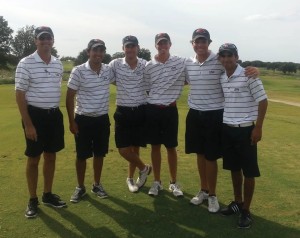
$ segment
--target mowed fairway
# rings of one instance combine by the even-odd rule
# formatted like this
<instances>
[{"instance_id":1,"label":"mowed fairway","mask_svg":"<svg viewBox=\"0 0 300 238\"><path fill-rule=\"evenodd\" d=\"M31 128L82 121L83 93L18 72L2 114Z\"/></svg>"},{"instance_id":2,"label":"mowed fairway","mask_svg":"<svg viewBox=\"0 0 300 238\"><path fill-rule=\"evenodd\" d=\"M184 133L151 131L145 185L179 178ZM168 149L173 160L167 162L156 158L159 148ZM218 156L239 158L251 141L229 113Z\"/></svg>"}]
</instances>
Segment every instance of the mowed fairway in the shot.
<instances>
[{"instance_id":1,"label":"mowed fairway","mask_svg":"<svg viewBox=\"0 0 300 238\"><path fill-rule=\"evenodd\" d=\"M68 129L68 123L64 100L65 101L66 84L64 81L61 108L65 118L65 138L66 148L58 154L53 192L59 194L63 200L67 201L69 207L62 209L54 209L41 204L39 208L39 216L35 219L29 220L24 217L24 213L28 200L27 186L25 176L26 159L24 155L25 142L19 113L15 102L14 85L0 85L0 181L1 185L0 196L0 237L22 237L26 238L45 237L62 237L66 238L77 237L179 237L209 237L213 238L224 237L232 238L239 237L261 237L296 238L300 237L300 145L300 107L270 102L263 130L263 139L259 144L259 162L262 176L256 180L256 189L252 205L252 212L254 220L253 228L246 230L240 230L236 228L237 216L223 217L218 214L209 214L207 210L207 204L196 206L189 205L189 201L199 188L199 181L196 165L195 155L185 155L184 150L185 116L188 110L187 103L188 86L186 87L178 103L180 118L178 155L178 180L184 192L185 196L179 199L174 197L167 189L169 180L165 149L162 166L162 182L165 188L157 198L150 197L147 193L153 178L151 174L144 188L137 194L133 194L128 191L125 181L127 174L127 162L119 156L114 143L114 123L112 115L115 109L115 88L111 87L111 101L110 106L111 130L110 151L105 160L102 178L102 182L110 198L101 200L89 192L92 181L92 161L88 161L86 176L86 184L88 193L84 200L77 204L73 204L68 201L76 186L74 140ZM299 76L292 79L276 79L263 72L262 77L267 90L273 98L299 102L300 88ZM217 193L222 207L232 199L232 190L230 172L222 170L222 160L219 160L219 171ZM41 197L43 185L42 168L43 160L41 160L38 193L41 203ZM150 163L150 149L141 149L142 156L146 162ZM292 89L290 94L287 82L292 82ZM285 86L282 93L277 83Z\"/></svg>"}]
</instances>

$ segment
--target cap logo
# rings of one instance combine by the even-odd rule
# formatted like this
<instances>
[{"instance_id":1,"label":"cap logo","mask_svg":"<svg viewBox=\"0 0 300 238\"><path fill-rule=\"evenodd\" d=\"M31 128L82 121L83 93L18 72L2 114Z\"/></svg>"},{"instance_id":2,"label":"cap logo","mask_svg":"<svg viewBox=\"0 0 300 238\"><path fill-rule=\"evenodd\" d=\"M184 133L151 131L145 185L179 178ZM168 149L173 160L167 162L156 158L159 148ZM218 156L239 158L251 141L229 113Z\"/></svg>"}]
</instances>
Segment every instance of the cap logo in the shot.
<instances>
[{"instance_id":1,"label":"cap logo","mask_svg":"<svg viewBox=\"0 0 300 238\"><path fill-rule=\"evenodd\" d=\"M202 33L206 32L206 30L201 28L199 29L197 29L196 32L198 33Z\"/></svg>"}]
</instances>

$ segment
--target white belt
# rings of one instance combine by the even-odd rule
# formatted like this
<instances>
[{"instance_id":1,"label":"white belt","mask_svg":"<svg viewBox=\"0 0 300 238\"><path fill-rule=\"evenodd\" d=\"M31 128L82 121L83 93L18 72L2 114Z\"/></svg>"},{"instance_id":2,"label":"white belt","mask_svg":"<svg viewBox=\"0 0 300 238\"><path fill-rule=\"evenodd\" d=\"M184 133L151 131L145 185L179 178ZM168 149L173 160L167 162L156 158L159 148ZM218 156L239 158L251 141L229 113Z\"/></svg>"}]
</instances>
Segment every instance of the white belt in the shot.
<instances>
[{"instance_id":1,"label":"white belt","mask_svg":"<svg viewBox=\"0 0 300 238\"><path fill-rule=\"evenodd\" d=\"M226 124L227 126L232 127L249 127L255 124L253 123L255 122L245 122L247 123L235 124Z\"/></svg>"}]
</instances>

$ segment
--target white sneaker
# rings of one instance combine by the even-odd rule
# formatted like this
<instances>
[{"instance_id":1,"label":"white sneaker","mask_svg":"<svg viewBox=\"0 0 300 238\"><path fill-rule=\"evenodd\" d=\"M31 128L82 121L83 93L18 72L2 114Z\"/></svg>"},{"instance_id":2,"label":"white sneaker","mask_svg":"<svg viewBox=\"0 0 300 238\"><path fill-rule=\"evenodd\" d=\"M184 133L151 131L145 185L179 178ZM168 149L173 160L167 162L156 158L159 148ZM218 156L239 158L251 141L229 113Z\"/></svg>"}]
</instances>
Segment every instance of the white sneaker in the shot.
<instances>
[{"instance_id":1,"label":"white sneaker","mask_svg":"<svg viewBox=\"0 0 300 238\"><path fill-rule=\"evenodd\" d=\"M141 188L146 183L147 177L151 172L152 168L151 165L146 165L146 169L145 167L144 171L140 171L139 174L139 176L137 180L136 185L139 187L137 188Z\"/></svg>"},{"instance_id":2,"label":"white sneaker","mask_svg":"<svg viewBox=\"0 0 300 238\"><path fill-rule=\"evenodd\" d=\"M138 191L139 188L138 187L135 183L133 179L134 178L128 178L127 177L126 182L128 186L129 191L133 193Z\"/></svg>"},{"instance_id":3,"label":"white sneaker","mask_svg":"<svg viewBox=\"0 0 300 238\"><path fill-rule=\"evenodd\" d=\"M163 190L163 188L161 184L162 183L158 181L154 181L151 188L149 190L148 194L152 196L157 196L159 191L162 190Z\"/></svg>"},{"instance_id":4,"label":"white sneaker","mask_svg":"<svg viewBox=\"0 0 300 238\"><path fill-rule=\"evenodd\" d=\"M183 196L183 193L179 187L177 183L170 183L169 188L170 192L171 190L173 194L175 197Z\"/></svg>"},{"instance_id":5,"label":"white sneaker","mask_svg":"<svg viewBox=\"0 0 300 238\"><path fill-rule=\"evenodd\" d=\"M208 199L209 195L209 194L201 190L190 200L190 203L196 205L201 205L199 204L203 203L203 201Z\"/></svg>"},{"instance_id":6,"label":"white sneaker","mask_svg":"<svg viewBox=\"0 0 300 238\"><path fill-rule=\"evenodd\" d=\"M218 212L220 208L217 197L215 196L209 196L208 199L208 211L212 213L216 213Z\"/></svg>"}]
</instances>

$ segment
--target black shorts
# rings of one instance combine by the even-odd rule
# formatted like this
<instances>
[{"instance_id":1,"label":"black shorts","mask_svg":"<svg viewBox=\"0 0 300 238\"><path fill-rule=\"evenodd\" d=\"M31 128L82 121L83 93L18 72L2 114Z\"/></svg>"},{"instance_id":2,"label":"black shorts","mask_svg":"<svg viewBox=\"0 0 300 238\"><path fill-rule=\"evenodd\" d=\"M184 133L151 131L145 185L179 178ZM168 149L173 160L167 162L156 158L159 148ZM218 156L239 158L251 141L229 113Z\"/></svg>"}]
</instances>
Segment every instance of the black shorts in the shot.
<instances>
[{"instance_id":1,"label":"black shorts","mask_svg":"<svg viewBox=\"0 0 300 238\"><path fill-rule=\"evenodd\" d=\"M110 123L108 114L103 115L98 117L93 117L75 114L75 121L77 124L79 132L75 137L76 146L77 158L82 160L87 159L93 156L96 157L104 157L108 153L110 130Z\"/></svg>"},{"instance_id":2,"label":"black shorts","mask_svg":"<svg viewBox=\"0 0 300 238\"><path fill-rule=\"evenodd\" d=\"M177 147L178 143L178 111L176 106L161 106L149 104L147 105L146 116L147 139L147 143L154 145L164 144L166 148L172 148Z\"/></svg>"},{"instance_id":3,"label":"black shorts","mask_svg":"<svg viewBox=\"0 0 300 238\"><path fill-rule=\"evenodd\" d=\"M56 153L64 148L64 134L63 115L59 108L47 109L43 109L35 107L28 105L28 112L37 133L37 141L30 140L26 138L26 146L25 155L29 157L35 157L40 155L44 152L49 153ZM24 129L24 125L22 121L23 130Z\"/></svg>"},{"instance_id":4,"label":"black shorts","mask_svg":"<svg viewBox=\"0 0 300 238\"><path fill-rule=\"evenodd\" d=\"M227 170L235 171L239 171L242 169L244 176L249 178L254 177L259 177L260 173L257 160L257 145L251 145L251 133L254 127L255 126L243 127L230 127L223 123L223 134L222 138L223 148L223 168Z\"/></svg>"},{"instance_id":5,"label":"black shorts","mask_svg":"<svg viewBox=\"0 0 300 238\"><path fill-rule=\"evenodd\" d=\"M218 158L222 157L221 137L222 129L223 113L223 109L219 110L205 111L201 111L190 109L187 115L186 120L185 146L185 151L188 155L190 153L203 154L207 160L213 161L218 159Z\"/></svg>"},{"instance_id":6,"label":"black shorts","mask_svg":"<svg viewBox=\"0 0 300 238\"><path fill-rule=\"evenodd\" d=\"M114 114L115 126L115 142L117 148L122 148L132 146L142 147L146 147L145 124L146 114L145 116L146 110L146 105L142 105L137 107L129 107L117 106L116 110Z\"/></svg>"}]
</instances>

